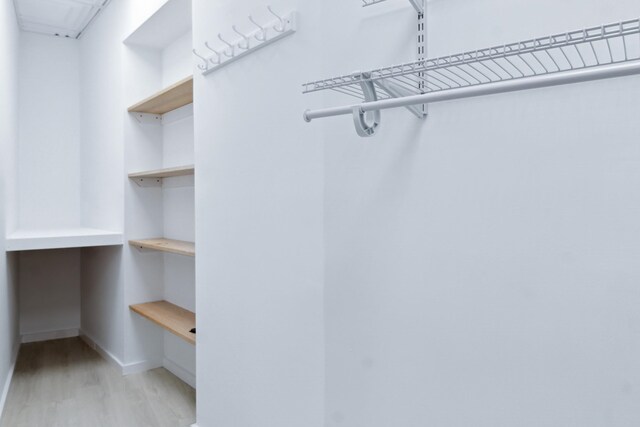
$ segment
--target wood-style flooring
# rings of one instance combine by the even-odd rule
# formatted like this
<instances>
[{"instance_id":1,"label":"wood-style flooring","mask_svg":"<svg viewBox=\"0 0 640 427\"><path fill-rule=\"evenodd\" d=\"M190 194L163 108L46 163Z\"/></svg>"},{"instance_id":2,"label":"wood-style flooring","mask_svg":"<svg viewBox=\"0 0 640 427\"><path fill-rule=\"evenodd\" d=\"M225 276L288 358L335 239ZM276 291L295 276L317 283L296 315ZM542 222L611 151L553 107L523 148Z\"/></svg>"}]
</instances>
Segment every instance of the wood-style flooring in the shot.
<instances>
[{"instance_id":1,"label":"wood-style flooring","mask_svg":"<svg viewBox=\"0 0 640 427\"><path fill-rule=\"evenodd\" d=\"M78 338L67 339L22 345L4 412L0 421L0 427L186 427L195 423L195 390L162 368L143 373L124 377L110 364Z\"/></svg>"}]
</instances>

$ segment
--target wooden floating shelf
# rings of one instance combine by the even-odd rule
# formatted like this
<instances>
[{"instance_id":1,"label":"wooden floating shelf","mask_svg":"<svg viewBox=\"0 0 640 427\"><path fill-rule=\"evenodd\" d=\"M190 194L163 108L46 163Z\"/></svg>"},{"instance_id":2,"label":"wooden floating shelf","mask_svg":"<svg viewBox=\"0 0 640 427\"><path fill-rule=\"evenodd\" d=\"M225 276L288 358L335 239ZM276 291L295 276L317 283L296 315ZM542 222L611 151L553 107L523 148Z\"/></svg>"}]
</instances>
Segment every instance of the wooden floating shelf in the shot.
<instances>
[{"instance_id":1,"label":"wooden floating shelf","mask_svg":"<svg viewBox=\"0 0 640 427\"><path fill-rule=\"evenodd\" d=\"M132 106L128 110L131 114L132 112L161 115L177 109L186 105L193 103L193 76L191 76Z\"/></svg>"},{"instance_id":2,"label":"wooden floating shelf","mask_svg":"<svg viewBox=\"0 0 640 427\"><path fill-rule=\"evenodd\" d=\"M148 303L133 305L130 306L130 310L149 320L191 344L196 345L196 334L190 332L196 325L195 313L189 311L166 301L157 301Z\"/></svg>"},{"instance_id":3,"label":"wooden floating shelf","mask_svg":"<svg viewBox=\"0 0 640 427\"><path fill-rule=\"evenodd\" d=\"M154 238L156 239L134 240L129 240L129 245L142 249L147 249L156 251L172 253L187 256L195 257L195 243L161 238Z\"/></svg>"},{"instance_id":4,"label":"wooden floating shelf","mask_svg":"<svg viewBox=\"0 0 640 427\"><path fill-rule=\"evenodd\" d=\"M174 177L194 175L195 171L194 165L189 165L180 167L168 168L142 172L129 174L129 179L158 179Z\"/></svg>"}]
</instances>

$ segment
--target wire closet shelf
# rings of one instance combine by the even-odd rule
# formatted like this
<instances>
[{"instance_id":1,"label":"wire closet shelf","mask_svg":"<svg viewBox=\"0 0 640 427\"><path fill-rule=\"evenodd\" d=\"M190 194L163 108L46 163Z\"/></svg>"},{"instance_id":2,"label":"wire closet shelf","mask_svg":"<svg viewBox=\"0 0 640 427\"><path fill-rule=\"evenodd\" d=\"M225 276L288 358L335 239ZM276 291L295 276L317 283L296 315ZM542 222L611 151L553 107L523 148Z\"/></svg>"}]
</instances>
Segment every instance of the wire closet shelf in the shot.
<instances>
[{"instance_id":1,"label":"wire closet shelf","mask_svg":"<svg viewBox=\"0 0 640 427\"><path fill-rule=\"evenodd\" d=\"M345 94L367 103L398 97L399 91L404 97L413 98L405 105L400 102L387 105L379 103L384 109L427 102L427 97L415 97L420 95L443 94L432 101L463 98L461 89L477 88L483 86L497 86L511 81L509 91L545 86L545 84L527 86L524 81L533 80L541 81L540 77L569 75L599 68L615 70L615 65L640 61L640 18L612 24L604 25L498 46L430 59L426 59L307 83L303 85L303 93L310 93L325 90L331 90ZM308 121L315 118L349 114L349 109L345 107L333 110L329 109L304 113ZM606 74L591 74L592 78L586 78L589 74L583 73L584 78L574 80L581 81L606 78ZM634 74L640 71L634 68L625 73L613 72L611 76ZM371 83L378 89L373 99L367 88ZM461 92L461 96L447 98L445 92ZM376 0L362 0L373 5ZM554 84L563 84L560 79ZM485 94L475 90L474 94ZM517 86L518 82L523 83L522 87ZM567 78L566 84L573 82ZM374 111L368 108L362 111Z\"/></svg>"},{"instance_id":2,"label":"wire closet shelf","mask_svg":"<svg viewBox=\"0 0 640 427\"><path fill-rule=\"evenodd\" d=\"M424 12L424 4L423 0L409 0L409 1L419 14ZM363 6L364 7L370 6L387 1L388 0L362 0Z\"/></svg>"}]
</instances>

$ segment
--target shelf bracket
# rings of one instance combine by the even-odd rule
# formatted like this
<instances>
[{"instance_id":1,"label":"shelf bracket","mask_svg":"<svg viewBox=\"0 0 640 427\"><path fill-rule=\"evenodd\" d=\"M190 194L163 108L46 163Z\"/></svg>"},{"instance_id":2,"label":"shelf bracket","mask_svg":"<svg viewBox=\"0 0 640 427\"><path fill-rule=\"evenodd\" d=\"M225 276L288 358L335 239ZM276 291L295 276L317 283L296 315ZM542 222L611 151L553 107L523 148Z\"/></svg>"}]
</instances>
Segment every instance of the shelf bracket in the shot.
<instances>
[{"instance_id":1,"label":"shelf bracket","mask_svg":"<svg viewBox=\"0 0 640 427\"><path fill-rule=\"evenodd\" d=\"M137 246L133 246L138 253L141 254L162 253L151 249L135 245Z\"/></svg>"},{"instance_id":2,"label":"shelf bracket","mask_svg":"<svg viewBox=\"0 0 640 427\"><path fill-rule=\"evenodd\" d=\"M411 92L392 82L381 81L376 81L376 85L381 89L385 91L387 94L393 98L403 98L409 96L416 95ZM405 107L405 108L419 119L423 119L426 118L427 114L425 110L425 105L409 105Z\"/></svg>"},{"instance_id":3,"label":"shelf bracket","mask_svg":"<svg viewBox=\"0 0 640 427\"><path fill-rule=\"evenodd\" d=\"M419 14L424 14L425 8L425 0L408 0L417 12Z\"/></svg>"},{"instance_id":4,"label":"shelf bracket","mask_svg":"<svg viewBox=\"0 0 640 427\"><path fill-rule=\"evenodd\" d=\"M425 7L424 0L408 0L417 12L419 14L423 14L425 9ZM387 0L363 0L363 7L371 6L385 1Z\"/></svg>"},{"instance_id":5,"label":"shelf bracket","mask_svg":"<svg viewBox=\"0 0 640 427\"><path fill-rule=\"evenodd\" d=\"M136 178L132 180L140 187L162 187L163 182L163 178Z\"/></svg>"},{"instance_id":6,"label":"shelf bracket","mask_svg":"<svg viewBox=\"0 0 640 427\"><path fill-rule=\"evenodd\" d=\"M353 108L353 118L357 134L362 137L370 137L376 134L381 122L381 115L380 110L365 112L359 106ZM378 100L375 85L370 79L371 75L368 73L354 73L354 76L358 78L365 98L365 102L374 102Z\"/></svg>"},{"instance_id":7,"label":"shelf bracket","mask_svg":"<svg viewBox=\"0 0 640 427\"><path fill-rule=\"evenodd\" d=\"M138 123L143 124L162 124L163 119L162 115L144 113L134 112L136 113L131 113Z\"/></svg>"}]
</instances>

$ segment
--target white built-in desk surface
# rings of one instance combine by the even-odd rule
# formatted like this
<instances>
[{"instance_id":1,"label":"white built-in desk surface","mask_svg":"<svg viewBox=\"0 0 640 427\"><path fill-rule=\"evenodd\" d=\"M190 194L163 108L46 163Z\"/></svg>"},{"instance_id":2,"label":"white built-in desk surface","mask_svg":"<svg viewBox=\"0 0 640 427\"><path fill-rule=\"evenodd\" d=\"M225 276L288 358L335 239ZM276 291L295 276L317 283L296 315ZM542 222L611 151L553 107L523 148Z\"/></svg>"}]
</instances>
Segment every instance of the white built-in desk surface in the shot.
<instances>
[{"instance_id":1,"label":"white built-in desk surface","mask_svg":"<svg viewBox=\"0 0 640 427\"><path fill-rule=\"evenodd\" d=\"M53 249L107 246L123 245L123 234L120 232L116 232L90 228L80 228L43 229L35 230L19 230L14 232L7 236L6 248L7 252L20 251Z\"/></svg>"}]
</instances>

